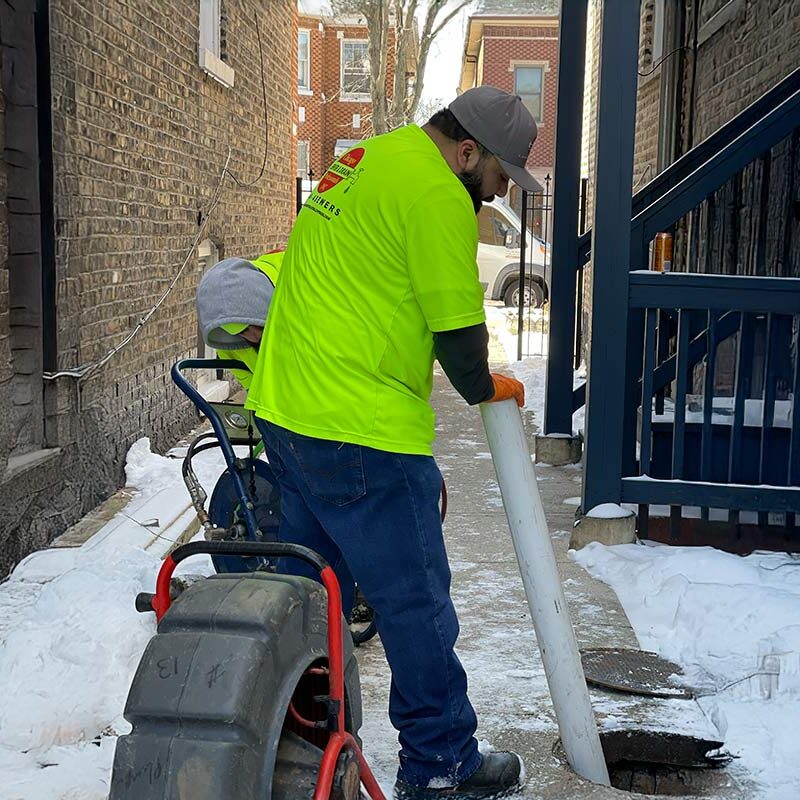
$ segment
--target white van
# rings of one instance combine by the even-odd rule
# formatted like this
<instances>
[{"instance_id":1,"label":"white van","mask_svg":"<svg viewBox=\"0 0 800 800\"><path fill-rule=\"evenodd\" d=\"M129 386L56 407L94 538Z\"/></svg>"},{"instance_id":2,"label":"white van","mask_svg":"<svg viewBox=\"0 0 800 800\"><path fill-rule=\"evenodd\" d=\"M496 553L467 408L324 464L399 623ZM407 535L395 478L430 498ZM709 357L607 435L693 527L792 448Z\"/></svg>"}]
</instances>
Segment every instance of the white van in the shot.
<instances>
[{"instance_id":1,"label":"white van","mask_svg":"<svg viewBox=\"0 0 800 800\"><path fill-rule=\"evenodd\" d=\"M478 215L479 241L477 258L481 283L488 298L503 301L506 306L514 307L519 305L520 241L521 221L512 208L496 198L491 203L485 203ZM549 286L546 279L545 264L550 265L550 245L538 237L528 233L526 245L526 273L524 305L532 303L534 307L541 307L549 296Z\"/></svg>"}]
</instances>

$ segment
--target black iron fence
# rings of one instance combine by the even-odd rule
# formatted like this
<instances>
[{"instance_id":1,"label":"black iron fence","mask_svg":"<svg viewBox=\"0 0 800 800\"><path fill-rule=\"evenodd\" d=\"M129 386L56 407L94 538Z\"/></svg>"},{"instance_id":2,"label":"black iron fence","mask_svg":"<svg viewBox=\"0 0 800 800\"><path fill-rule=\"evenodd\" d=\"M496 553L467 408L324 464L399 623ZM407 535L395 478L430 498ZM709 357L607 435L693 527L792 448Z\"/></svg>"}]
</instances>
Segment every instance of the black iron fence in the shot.
<instances>
[{"instance_id":1,"label":"black iron fence","mask_svg":"<svg viewBox=\"0 0 800 800\"><path fill-rule=\"evenodd\" d=\"M518 207L521 230L527 231L532 237L520 236L518 284L521 288L517 298L517 360L532 356L546 356L549 333L549 294L551 265L549 240L552 208L550 187L551 179L549 174L545 180L544 193L530 193L522 189L516 196L512 194L512 208ZM534 245L542 259L541 274L537 268L539 260L528 251Z\"/></svg>"}]
</instances>

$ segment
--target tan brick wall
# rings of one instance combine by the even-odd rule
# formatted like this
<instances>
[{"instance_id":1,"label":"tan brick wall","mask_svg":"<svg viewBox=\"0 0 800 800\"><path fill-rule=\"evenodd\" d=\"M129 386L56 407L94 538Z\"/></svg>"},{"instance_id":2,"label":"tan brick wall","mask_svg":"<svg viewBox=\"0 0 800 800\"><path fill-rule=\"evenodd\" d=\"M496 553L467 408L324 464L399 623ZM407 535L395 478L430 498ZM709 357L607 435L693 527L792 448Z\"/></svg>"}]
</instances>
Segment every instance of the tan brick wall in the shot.
<instances>
[{"instance_id":1,"label":"tan brick wall","mask_svg":"<svg viewBox=\"0 0 800 800\"><path fill-rule=\"evenodd\" d=\"M661 65L654 66L653 53L653 25L655 0L643 0L641 13L639 59L639 82L637 94L636 126L634 151L633 180L634 190L638 190L657 174L657 161L659 134L659 106L661 82Z\"/></svg>"},{"instance_id":2,"label":"tan brick wall","mask_svg":"<svg viewBox=\"0 0 800 800\"><path fill-rule=\"evenodd\" d=\"M716 33L700 45L698 50L695 92L695 107L703 111L695 114L694 142L699 142L738 113L800 64L800 0L747 0L742 11L729 21ZM701 22L713 11L712 0L700 4Z\"/></svg>"},{"instance_id":3,"label":"tan brick wall","mask_svg":"<svg viewBox=\"0 0 800 800\"><path fill-rule=\"evenodd\" d=\"M4 157L0 163L0 398L8 398L12 376L9 327L9 291L7 201L7 163ZM7 414L3 414L0 423L0 474L5 473L11 438ZM3 90L3 59L0 58L0 154L5 152L5 96Z\"/></svg>"},{"instance_id":4,"label":"tan brick wall","mask_svg":"<svg viewBox=\"0 0 800 800\"><path fill-rule=\"evenodd\" d=\"M584 104L581 155L581 175L589 179L589 188L587 201L587 224L590 224L594 201L593 182L596 138L597 105L599 70L600 19L600 7L599 0L588 0L586 54L585 52Z\"/></svg>"},{"instance_id":5,"label":"tan brick wall","mask_svg":"<svg viewBox=\"0 0 800 800\"><path fill-rule=\"evenodd\" d=\"M737 114L800 65L800 0L747 0L733 6L735 13L712 35L706 36L702 26L719 6L719 0L705 0L699 4L700 29L694 74L687 68L688 81L683 99L684 123L682 130L684 148L700 142ZM759 159L720 189L699 211L697 236L699 269L710 272L795 277L800 276L800 226L796 214L796 203L800 195L800 180L796 167L800 160L800 141L789 137L770 150L767 160ZM689 238L681 229L676 249L679 266Z\"/></svg>"},{"instance_id":6,"label":"tan brick wall","mask_svg":"<svg viewBox=\"0 0 800 800\"><path fill-rule=\"evenodd\" d=\"M222 256L252 256L285 243L291 223L294 196L293 87L296 82L296 16L294 0L228 2L227 62L235 71L235 88L227 88L205 75L198 65L198 3L194 0L166 0L157 4L114 0L50 0L57 291L58 364L65 369L97 359L121 341L173 280L198 230L198 214L209 206L230 147L230 171L246 183L258 177L265 147L261 72L254 19L260 23L266 85L269 145L264 177L253 187L238 187L228 178L204 236L216 242ZM11 505L0 533L0 570L92 507L122 481L123 456L134 439L148 435L157 449L169 446L197 420L197 415L172 384L168 369L177 358L196 353L198 335L193 296L200 272L194 255L169 296L136 338L97 373L81 383L79 393L71 377L47 386L48 426L47 447L63 447L63 454L33 502L16 497L17 484L6 487ZM30 513L15 515L16 504L25 502Z\"/></svg>"},{"instance_id":7,"label":"tan brick wall","mask_svg":"<svg viewBox=\"0 0 800 800\"><path fill-rule=\"evenodd\" d=\"M708 37L703 38L703 24L725 5L724 0L684 0L686 20L683 84L678 117L680 128L679 154L706 138L800 65L800 0L734 0L734 16ZM764 165L758 162L715 194L712 227L708 230L708 208L701 211L698 240L701 264L713 271L751 273L759 269L754 262L756 231L765 224L765 274L800 275L800 225L791 213L792 202L800 196L800 179L791 175L792 164L800 163L800 145L787 141L773 148L769 163L768 207L766 213L760 212ZM653 75L639 78L633 181L637 190L655 175L660 121L658 114L661 67ZM583 148L584 166L591 180L594 168L599 28L595 23L599 7L597 0L591 0L587 49L587 69ZM639 72L648 72L652 67L652 38L653 0L643 0ZM687 242L686 231L679 225L675 247L675 261L680 267ZM695 32L691 25L697 3L701 38L695 55L691 50ZM587 281L586 309L589 314L591 300ZM590 208L594 195L590 188Z\"/></svg>"}]
</instances>

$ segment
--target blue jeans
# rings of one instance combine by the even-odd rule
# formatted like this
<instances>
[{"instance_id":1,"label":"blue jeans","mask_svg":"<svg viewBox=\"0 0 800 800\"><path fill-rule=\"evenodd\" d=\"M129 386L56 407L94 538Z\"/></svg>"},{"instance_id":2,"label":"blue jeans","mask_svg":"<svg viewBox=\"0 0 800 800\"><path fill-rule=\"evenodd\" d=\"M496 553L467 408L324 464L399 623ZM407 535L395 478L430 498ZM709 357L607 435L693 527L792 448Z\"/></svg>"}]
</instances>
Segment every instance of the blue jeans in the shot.
<instances>
[{"instance_id":1,"label":"blue jeans","mask_svg":"<svg viewBox=\"0 0 800 800\"><path fill-rule=\"evenodd\" d=\"M453 784L467 779L481 763L474 734L477 720L467 696L467 677L453 649L460 629L449 593L451 576L443 540L438 503L442 477L432 457L391 453L357 445L307 437L258 419L268 458L281 487L280 539L310 547L321 554L335 569L348 605L352 605L354 578L375 612L376 622L392 674L389 714L401 744L399 778L413 785L427 786L431 779L442 778ZM317 577L311 568L292 558L278 563L278 571Z\"/></svg>"}]
</instances>

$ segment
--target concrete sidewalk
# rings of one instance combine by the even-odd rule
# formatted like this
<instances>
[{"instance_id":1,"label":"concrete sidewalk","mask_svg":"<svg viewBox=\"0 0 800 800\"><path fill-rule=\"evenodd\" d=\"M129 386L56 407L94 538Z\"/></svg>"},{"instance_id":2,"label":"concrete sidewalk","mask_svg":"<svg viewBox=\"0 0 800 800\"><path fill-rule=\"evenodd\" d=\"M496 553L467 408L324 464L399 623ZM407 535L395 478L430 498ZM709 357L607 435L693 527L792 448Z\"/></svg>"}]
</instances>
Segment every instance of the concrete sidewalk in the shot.
<instances>
[{"instance_id":1,"label":"concrete sidewalk","mask_svg":"<svg viewBox=\"0 0 800 800\"><path fill-rule=\"evenodd\" d=\"M448 510L445 533L453 576L452 592L462 629L457 649L469 676L471 697L479 718L478 737L499 749L512 748L524 757L529 778L525 798L590 800L643 796L594 785L575 776L558 749L558 730L479 410L468 407L437 370L434 397L438 423L435 453L448 487ZM35 571L45 581L88 554L126 542L162 557L177 543L188 540L197 530L197 522L187 494L165 478L165 488L144 498L126 488L64 535L55 548L35 554ZM536 474L579 647L637 647L637 640L612 589L593 579L567 556L567 547L581 488L580 468L539 467ZM397 736L387 717L390 675L379 639L374 639L358 650L365 715L361 734L369 761L389 797L397 766ZM693 700L649 700L633 696L592 691L592 702L601 728L650 727L713 736L717 734ZM720 778L701 796L723 800L743 800L753 795L736 775L717 773ZM529 413L522 413L531 444L537 432ZM210 471L200 478L210 488L218 472ZM180 446L170 456L180 459Z\"/></svg>"},{"instance_id":2,"label":"concrete sidewalk","mask_svg":"<svg viewBox=\"0 0 800 800\"><path fill-rule=\"evenodd\" d=\"M453 576L453 596L462 628L457 650L469 676L471 698L479 719L478 737L498 749L512 748L524 757L528 775L527 798L615 798L645 796L597 786L577 777L558 755L558 731L479 410L467 406L440 373L436 376L434 400L438 420L435 453L448 488L448 509L445 532ZM637 640L612 589L592 578L567 556L567 547L581 488L581 474L578 468L538 467L537 476L579 647L638 647ZM374 640L359 650L365 722L362 732L366 753L388 790L396 767L396 735L386 715L390 677L379 642ZM632 696L591 693L600 726L612 727L624 720L639 719L646 726L653 717L672 720L668 727L690 729L706 723L695 701L648 701ZM704 797L745 798L749 794L731 779L724 779L725 789L702 793ZM536 430L527 413L522 413L531 444Z\"/></svg>"}]
</instances>

